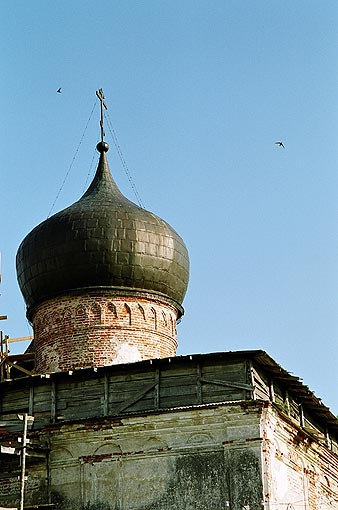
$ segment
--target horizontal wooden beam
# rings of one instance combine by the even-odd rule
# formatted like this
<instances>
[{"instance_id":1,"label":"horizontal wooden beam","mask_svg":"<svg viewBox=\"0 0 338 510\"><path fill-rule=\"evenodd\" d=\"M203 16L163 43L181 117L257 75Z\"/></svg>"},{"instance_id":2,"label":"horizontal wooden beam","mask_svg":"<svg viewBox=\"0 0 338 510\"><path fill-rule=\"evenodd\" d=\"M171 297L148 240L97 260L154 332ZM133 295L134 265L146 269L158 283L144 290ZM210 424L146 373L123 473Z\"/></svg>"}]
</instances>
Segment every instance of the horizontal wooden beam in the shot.
<instances>
[{"instance_id":1,"label":"horizontal wooden beam","mask_svg":"<svg viewBox=\"0 0 338 510\"><path fill-rule=\"evenodd\" d=\"M10 343L20 342L24 341L28 341L33 340L34 337L32 336L25 336L21 337L13 338L7 337L7 338L5 337L2 342L3 344Z\"/></svg>"},{"instance_id":2,"label":"horizontal wooden beam","mask_svg":"<svg viewBox=\"0 0 338 510\"><path fill-rule=\"evenodd\" d=\"M18 354L9 355L8 358L11 361L24 361L33 360L35 355L31 352L28 353Z\"/></svg>"}]
</instances>

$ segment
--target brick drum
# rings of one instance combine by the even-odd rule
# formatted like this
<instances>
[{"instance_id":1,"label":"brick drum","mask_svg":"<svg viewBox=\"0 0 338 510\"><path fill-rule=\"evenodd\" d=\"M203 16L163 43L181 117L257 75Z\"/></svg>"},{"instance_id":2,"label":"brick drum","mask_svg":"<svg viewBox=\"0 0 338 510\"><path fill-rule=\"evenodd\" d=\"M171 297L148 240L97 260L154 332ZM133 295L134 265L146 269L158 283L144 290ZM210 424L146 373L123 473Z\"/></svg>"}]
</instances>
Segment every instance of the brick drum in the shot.
<instances>
[{"instance_id":1,"label":"brick drum","mask_svg":"<svg viewBox=\"0 0 338 510\"><path fill-rule=\"evenodd\" d=\"M120 363L175 356L177 347L176 332L177 309L171 301L156 295L140 292L132 296L115 295L108 292L97 294L89 294L59 297L46 301L36 309L33 318L35 358L35 373L44 373L73 370L77 368L96 367Z\"/></svg>"}]
</instances>

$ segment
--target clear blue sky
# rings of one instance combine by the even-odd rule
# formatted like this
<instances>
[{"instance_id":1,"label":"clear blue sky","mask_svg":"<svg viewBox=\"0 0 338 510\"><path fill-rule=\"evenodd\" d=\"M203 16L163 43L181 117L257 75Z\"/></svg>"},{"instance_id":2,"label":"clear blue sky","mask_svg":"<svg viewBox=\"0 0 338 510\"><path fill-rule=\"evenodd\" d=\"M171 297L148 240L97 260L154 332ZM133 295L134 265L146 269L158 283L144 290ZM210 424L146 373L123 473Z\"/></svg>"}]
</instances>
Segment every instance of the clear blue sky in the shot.
<instances>
[{"instance_id":1,"label":"clear blue sky","mask_svg":"<svg viewBox=\"0 0 338 510\"><path fill-rule=\"evenodd\" d=\"M31 331L25 318L25 306L16 282L15 255L22 238L36 225L46 218L57 196L53 213L78 200L97 164L95 148L99 135L99 109L97 104L80 145L79 144L96 99L95 89L104 88L111 121L117 134L125 160L145 207L168 221L184 238L192 258L190 284L184 304L186 313L179 327L179 354L249 349L265 349L277 362L302 380L338 414L338 67L338 2L327 0L169 0L41 1L43 0L2 2L0 14L1 52L1 148L1 233L2 275L0 313L10 316L0 327L12 337L27 335ZM136 201L107 129L110 169L124 194ZM284 141L285 150L274 144L278 140ZM62 192L57 195L69 170Z\"/></svg>"}]
</instances>

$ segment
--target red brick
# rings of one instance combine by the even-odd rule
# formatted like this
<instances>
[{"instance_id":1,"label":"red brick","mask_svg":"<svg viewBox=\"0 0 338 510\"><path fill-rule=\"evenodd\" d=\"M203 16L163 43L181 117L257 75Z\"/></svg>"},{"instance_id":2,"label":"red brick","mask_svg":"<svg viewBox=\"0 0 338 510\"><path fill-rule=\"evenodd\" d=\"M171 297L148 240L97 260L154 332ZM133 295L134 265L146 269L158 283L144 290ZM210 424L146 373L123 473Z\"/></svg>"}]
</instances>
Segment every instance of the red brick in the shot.
<instances>
[{"instance_id":1,"label":"red brick","mask_svg":"<svg viewBox=\"0 0 338 510\"><path fill-rule=\"evenodd\" d=\"M36 353L35 372L41 373L70 370L86 366L96 367L118 363L175 356L177 347L176 334L177 309L171 303L164 299L147 294L134 296L112 296L108 290L106 294L59 297L45 302L36 309L33 319L35 352Z\"/></svg>"}]
</instances>

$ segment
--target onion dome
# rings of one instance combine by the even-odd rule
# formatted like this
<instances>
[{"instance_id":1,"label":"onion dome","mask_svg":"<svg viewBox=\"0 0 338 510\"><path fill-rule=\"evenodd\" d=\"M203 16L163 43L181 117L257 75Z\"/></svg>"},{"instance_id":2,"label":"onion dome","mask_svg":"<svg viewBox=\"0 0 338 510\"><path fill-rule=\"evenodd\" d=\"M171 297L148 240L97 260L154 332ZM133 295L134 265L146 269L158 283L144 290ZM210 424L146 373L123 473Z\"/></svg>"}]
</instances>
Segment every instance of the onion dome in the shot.
<instances>
[{"instance_id":1,"label":"onion dome","mask_svg":"<svg viewBox=\"0 0 338 510\"><path fill-rule=\"evenodd\" d=\"M129 200L121 193L111 175L106 156L108 144L102 140L97 146L100 156L96 174L88 189L77 202L47 219L32 230L21 243L17 255L17 272L19 285L27 305L27 315L30 320L36 306L56 296L100 290L111 289L121 292L132 292L143 291L158 294L173 301L181 316L183 312L181 305L188 285L189 271L189 261L187 249L182 239L169 224L154 214L138 206Z\"/></svg>"}]
</instances>

